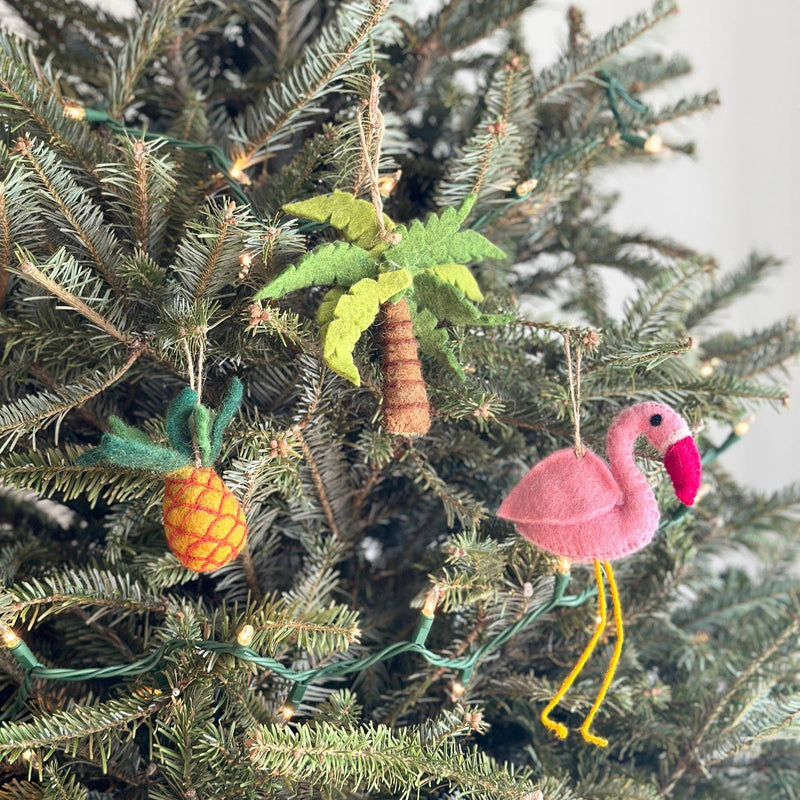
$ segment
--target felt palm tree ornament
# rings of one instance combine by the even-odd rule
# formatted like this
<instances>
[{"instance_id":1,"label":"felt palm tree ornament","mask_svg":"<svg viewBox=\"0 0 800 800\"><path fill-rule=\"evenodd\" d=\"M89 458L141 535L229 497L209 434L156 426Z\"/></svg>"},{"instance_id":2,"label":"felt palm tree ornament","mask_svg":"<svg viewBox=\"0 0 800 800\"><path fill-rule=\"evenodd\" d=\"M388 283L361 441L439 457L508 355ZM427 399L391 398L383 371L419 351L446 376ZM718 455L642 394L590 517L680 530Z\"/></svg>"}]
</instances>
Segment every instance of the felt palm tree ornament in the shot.
<instances>
[{"instance_id":1,"label":"felt palm tree ornament","mask_svg":"<svg viewBox=\"0 0 800 800\"><path fill-rule=\"evenodd\" d=\"M412 437L426 434L430 425L430 409L418 354L419 350L440 360L462 379L465 375L452 350L449 330L440 323L448 322L457 325L495 325L509 321L508 315L483 314L477 306L484 296L466 264L486 258L503 258L503 252L475 230L460 230L477 198L470 194L459 208L445 208L440 215L431 214L426 222L414 221L409 226L397 225L387 216L376 214L375 206L346 192L338 192L283 206L285 212L310 221L330 224L344 240L321 245L271 281L256 294L254 300L276 298L313 285L331 285L317 312L325 362L331 369L357 386L361 380L352 355L361 334L379 321L383 387L383 425L390 433Z\"/></svg>"},{"instance_id":2,"label":"felt palm tree ornament","mask_svg":"<svg viewBox=\"0 0 800 800\"><path fill-rule=\"evenodd\" d=\"M229 563L239 554L245 542L247 530L244 514L238 501L212 468L221 450L224 430L242 403L242 383L235 377L219 410L215 413L199 403L198 393L187 386L168 407L166 426L170 447L159 446L145 434L112 416L109 420L110 433L104 434L98 447L85 453L79 461L85 465L106 461L128 468L150 471L164 476L163 520L167 542L172 552L185 567L199 573L211 572Z\"/></svg>"}]
</instances>

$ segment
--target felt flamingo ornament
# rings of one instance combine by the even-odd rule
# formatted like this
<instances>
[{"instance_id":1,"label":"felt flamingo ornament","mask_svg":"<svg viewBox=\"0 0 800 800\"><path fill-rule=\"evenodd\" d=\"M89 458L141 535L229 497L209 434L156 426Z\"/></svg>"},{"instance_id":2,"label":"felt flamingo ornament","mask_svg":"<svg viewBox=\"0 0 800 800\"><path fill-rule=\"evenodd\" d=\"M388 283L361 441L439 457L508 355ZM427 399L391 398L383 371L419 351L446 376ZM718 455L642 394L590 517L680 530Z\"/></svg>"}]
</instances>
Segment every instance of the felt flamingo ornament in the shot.
<instances>
[{"instance_id":1,"label":"felt flamingo ornament","mask_svg":"<svg viewBox=\"0 0 800 800\"><path fill-rule=\"evenodd\" d=\"M577 447L557 451L532 468L506 498L498 510L498 516L514 522L520 534L544 550L574 561L593 562L598 587L599 619L593 636L573 669L540 716L543 724L562 738L566 738L568 728L548 717L582 670L604 630L607 620L603 572L608 580L617 632L615 648L603 683L595 701L580 730L585 740L601 747L607 745L607 740L590 732L592 722L612 681L621 652L624 634L620 602L611 562L642 548L650 542L658 527L659 509L650 484L635 464L633 450L635 440L641 434L664 455L664 464L680 501L687 505L693 503L700 484L701 474L700 457L686 422L670 406L648 401L626 409L612 422L607 435L608 463L589 450Z\"/></svg>"}]
</instances>

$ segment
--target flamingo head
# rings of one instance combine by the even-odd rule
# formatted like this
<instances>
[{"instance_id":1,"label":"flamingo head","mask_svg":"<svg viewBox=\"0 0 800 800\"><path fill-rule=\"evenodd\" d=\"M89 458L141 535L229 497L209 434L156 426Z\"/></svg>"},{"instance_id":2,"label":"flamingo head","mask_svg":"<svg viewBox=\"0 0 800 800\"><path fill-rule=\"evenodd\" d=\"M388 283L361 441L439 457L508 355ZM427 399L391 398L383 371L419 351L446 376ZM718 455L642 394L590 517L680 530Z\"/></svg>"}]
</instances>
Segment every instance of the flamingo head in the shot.
<instances>
[{"instance_id":1,"label":"flamingo head","mask_svg":"<svg viewBox=\"0 0 800 800\"><path fill-rule=\"evenodd\" d=\"M640 429L649 441L664 457L664 465L672 481L676 495L680 501L686 505L693 505L701 480L701 459L690 430L684 419L670 407L663 404L652 402L636 406L636 415L640 422Z\"/></svg>"}]
</instances>

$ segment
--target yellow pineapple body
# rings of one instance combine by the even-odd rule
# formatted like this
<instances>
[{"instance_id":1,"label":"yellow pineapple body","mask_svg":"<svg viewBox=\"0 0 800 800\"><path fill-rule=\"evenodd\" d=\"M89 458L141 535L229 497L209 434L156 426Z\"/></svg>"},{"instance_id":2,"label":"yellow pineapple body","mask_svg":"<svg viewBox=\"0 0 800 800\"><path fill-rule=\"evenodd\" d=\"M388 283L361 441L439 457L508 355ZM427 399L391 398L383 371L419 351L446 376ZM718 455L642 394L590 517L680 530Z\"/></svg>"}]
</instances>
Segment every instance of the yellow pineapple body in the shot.
<instances>
[{"instance_id":1,"label":"yellow pineapple body","mask_svg":"<svg viewBox=\"0 0 800 800\"><path fill-rule=\"evenodd\" d=\"M244 545L247 532L246 522L240 504L213 469L208 467L198 469L188 465L165 475L165 492L163 506L163 519L166 537L170 549L184 566L196 572L211 572L232 561L239 553Z\"/></svg>"}]
</instances>

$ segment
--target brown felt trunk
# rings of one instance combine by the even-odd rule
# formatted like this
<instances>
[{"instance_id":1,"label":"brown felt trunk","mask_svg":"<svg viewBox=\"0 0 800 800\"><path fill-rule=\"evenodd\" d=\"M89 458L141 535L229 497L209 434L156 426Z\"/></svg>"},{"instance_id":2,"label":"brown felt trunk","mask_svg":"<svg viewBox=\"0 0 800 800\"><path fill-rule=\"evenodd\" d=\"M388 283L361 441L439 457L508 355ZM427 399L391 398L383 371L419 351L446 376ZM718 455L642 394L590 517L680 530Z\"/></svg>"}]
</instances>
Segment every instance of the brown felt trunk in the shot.
<instances>
[{"instance_id":1,"label":"brown felt trunk","mask_svg":"<svg viewBox=\"0 0 800 800\"><path fill-rule=\"evenodd\" d=\"M430 427L430 408L418 354L418 345L413 333L413 326L407 302L403 297L397 304L384 303L381 308L381 333L383 388L383 426L392 434L414 437L426 434Z\"/></svg>"}]
</instances>

